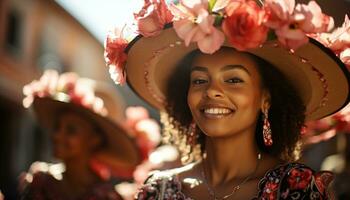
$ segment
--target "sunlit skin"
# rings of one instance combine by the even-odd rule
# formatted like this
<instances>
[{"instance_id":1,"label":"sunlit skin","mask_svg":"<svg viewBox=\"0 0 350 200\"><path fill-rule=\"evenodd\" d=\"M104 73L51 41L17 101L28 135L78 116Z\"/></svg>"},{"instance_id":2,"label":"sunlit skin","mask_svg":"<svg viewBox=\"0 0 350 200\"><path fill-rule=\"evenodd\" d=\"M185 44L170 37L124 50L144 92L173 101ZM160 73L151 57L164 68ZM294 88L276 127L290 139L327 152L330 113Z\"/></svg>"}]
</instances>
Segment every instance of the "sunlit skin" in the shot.
<instances>
[{"instance_id":1,"label":"sunlit skin","mask_svg":"<svg viewBox=\"0 0 350 200\"><path fill-rule=\"evenodd\" d=\"M241 183L247 176L251 175L257 165L257 158L258 150L255 141L255 131L259 113L270 106L269 92L262 87L261 79L257 65L249 55L235 51L232 49L222 49L211 55L205 54L201 54L196 57L192 65L191 72L190 84L187 101L193 117L194 121L201 130L206 136L206 144L205 149L207 156L201 164L194 166L194 168L186 172L182 173L180 177L183 181L187 178L193 178L202 181L202 183L192 189L190 184L184 183L184 190L187 195L195 199L211 199L206 186L203 184L203 171L205 172L210 186L221 197L231 192L233 187ZM248 182L241 186L241 189L228 199L249 199L257 195L257 186L258 182L264 175L267 170L276 165L280 161L270 156L264 154L258 169L252 178Z\"/></svg>"},{"instance_id":2,"label":"sunlit skin","mask_svg":"<svg viewBox=\"0 0 350 200\"><path fill-rule=\"evenodd\" d=\"M66 112L59 115L55 129L52 134L55 157L63 161L66 167L66 171L64 172L62 181L58 182L59 186L63 193L69 195L69 197L73 199L82 195L94 184L100 179L93 173L89 166L89 162L92 154L100 144L102 138L94 131L96 130L90 122L82 116L74 112Z\"/></svg>"}]
</instances>

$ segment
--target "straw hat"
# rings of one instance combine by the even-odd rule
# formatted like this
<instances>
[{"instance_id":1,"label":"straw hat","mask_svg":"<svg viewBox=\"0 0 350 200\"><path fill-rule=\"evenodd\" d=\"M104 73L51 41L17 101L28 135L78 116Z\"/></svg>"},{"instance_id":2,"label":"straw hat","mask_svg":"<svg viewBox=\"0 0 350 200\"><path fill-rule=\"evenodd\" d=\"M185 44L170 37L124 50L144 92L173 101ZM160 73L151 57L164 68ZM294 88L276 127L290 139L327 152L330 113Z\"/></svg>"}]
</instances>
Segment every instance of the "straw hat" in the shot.
<instances>
[{"instance_id":1,"label":"straw hat","mask_svg":"<svg viewBox=\"0 0 350 200\"><path fill-rule=\"evenodd\" d=\"M129 130L123 125L124 119L123 115L124 111L124 104L122 100L116 93L115 88L105 83L99 82L89 79L79 77L74 73L66 73L59 75L56 71L50 70L46 70L40 80L36 80L24 87L24 93L26 96L23 101L24 107L32 107L39 123L47 129L52 130L54 126L57 114L61 111L67 110L74 111L83 116L95 122L99 127L106 138L107 143L96 155L103 158L108 159L108 163L115 163L126 168L132 169L138 165L141 160L139 151L135 141L130 135Z\"/></svg>"},{"instance_id":2,"label":"straw hat","mask_svg":"<svg viewBox=\"0 0 350 200\"><path fill-rule=\"evenodd\" d=\"M306 107L306 119L310 120L322 118L336 112L348 104L350 97L349 87L350 83L350 75L345 65L332 50L314 39L310 38L311 34L317 36L331 27L333 19L317 10L318 14L326 21L318 29L313 26L314 30L304 30L301 23L297 21L277 19L276 15L274 21L269 21L268 13L273 13L275 8L279 6L277 2L274 6L270 8L267 0L266 5L261 8L250 1L232 1L234 5L221 5L216 8L205 1L199 1L191 2L187 0L183 0L177 5L172 4L170 8L174 16L168 24L164 23L161 29L152 32L142 27L148 12L150 16L152 11L147 10L153 3L155 8L161 7L164 13L164 5L155 2L146 4L138 15L144 14L138 18L136 14L139 35L129 42L124 50L126 57L121 64L121 59L113 62L109 56L116 52L111 51L108 44L115 44L113 39L107 38L106 49L107 64L116 70L110 70L114 74L121 71L120 76L126 74L128 84L139 96L156 108L161 110L165 110L167 84L169 79L179 62L190 52L198 48L204 53L213 53L223 46L230 47L248 52L258 56L269 62L284 74L299 93ZM250 16L259 13L264 14L265 23L255 22L256 29L248 30L242 33L248 32L253 38L243 35L236 36L250 42L260 37L261 42L257 42L255 49L250 46L244 47L244 41L239 44L234 40L236 35L230 36L235 30L226 30L235 28L229 25L229 20L235 20L235 12L247 12ZM287 30L283 35L280 31L293 25L300 26L301 40L291 40ZM295 13L303 15L296 5L293 12L286 13L291 20ZM203 34L211 40L200 43L200 39L194 37L197 35ZM307 5L300 5L306 10L315 11L315 3ZM203 12L206 8L208 15L196 16L196 9L200 9L200 5ZM313 16L308 20L305 13L305 19L302 23L313 23L317 16ZM209 17L213 16L205 22L198 22L199 17ZM160 20L151 19L153 23L160 23ZM201 30L204 25L211 31ZM271 22L277 22L288 26L277 25ZM254 14L249 13L249 9L255 9ZM221 40L215 34L225 36ZM243 10L238 11L234 9L240 6ZM261 30L261 35L254 34ZM205 47L205 42L210 44ZM215 19L212 23L208 21ZM221 3L226 1L216 1ZM152 12L162 12L156 10ZM244 23L241 28L245 28ZM246 7L247 11L242 8Z\"/></svg>"}]
</instances>

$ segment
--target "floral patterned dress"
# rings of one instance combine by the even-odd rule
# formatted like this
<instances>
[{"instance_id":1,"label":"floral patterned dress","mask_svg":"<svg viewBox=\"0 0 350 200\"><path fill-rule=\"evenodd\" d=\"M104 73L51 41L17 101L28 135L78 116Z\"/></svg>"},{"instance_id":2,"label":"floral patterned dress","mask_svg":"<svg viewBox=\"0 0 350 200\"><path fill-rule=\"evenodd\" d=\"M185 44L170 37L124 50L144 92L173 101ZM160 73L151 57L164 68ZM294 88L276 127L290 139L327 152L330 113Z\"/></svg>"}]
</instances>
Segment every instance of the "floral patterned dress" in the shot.
<instances>
[{"instance_id":1,"label":"floral patterned dress","mask_svg":"<svg viewBox=\"0 0 350 200\"><path fill-rule=\"evenodd\" d=\"M281 199L292 200L296 199L325 200L330 198L327 190L329 185L333 179L333 173L324 171L317 173L305 165L297 163L290 163L283 165L281 165L267 172L263 178L260 181L258 185L258 190L257 197L253 198L253 200L274 200ZM136 196L136 199L141 200L194 200L186 196L181 190L181 183L178 178L177 174L166 173L159 176L151 176L140 190Z\"/></svg>"},{"instance_id":2,"label":"floral patterned dress","mask_svg":"<svg viewBox=\"0 0 350 200\"><path fill-rule=\"evenodd\" d=\"M69 195L62 192L59 188L59 181L50 174L43 172L38 172L33 174L33 178L31 182L27 182L24 187L21 193L21 199L26 200L72 200ZM73 200L122 200L121 196L115 191L113 185L106 182L99 182L93 186L84 194L79 197Z\"/></svg>"}]
</instances>

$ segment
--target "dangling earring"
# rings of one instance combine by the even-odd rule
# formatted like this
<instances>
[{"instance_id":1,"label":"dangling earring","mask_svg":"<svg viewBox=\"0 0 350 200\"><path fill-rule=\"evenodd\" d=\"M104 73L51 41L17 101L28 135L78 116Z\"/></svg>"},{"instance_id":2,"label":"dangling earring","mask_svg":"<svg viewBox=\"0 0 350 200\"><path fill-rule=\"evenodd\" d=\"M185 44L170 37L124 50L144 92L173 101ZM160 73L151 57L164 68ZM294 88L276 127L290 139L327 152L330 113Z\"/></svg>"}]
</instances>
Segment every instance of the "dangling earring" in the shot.
<instances>
[{"instance_id":1,"label":"dangling earring","mask_svg":"<svg viewBox=\"0 0 350 200\"><path fill-rule=\"evenodd\" d=\"M273 143L272 137L272 133L270 123L268 119L268 109L264 111L263 112L263 138L265 146L271 146Z\"/></svg>"}]
</instances>

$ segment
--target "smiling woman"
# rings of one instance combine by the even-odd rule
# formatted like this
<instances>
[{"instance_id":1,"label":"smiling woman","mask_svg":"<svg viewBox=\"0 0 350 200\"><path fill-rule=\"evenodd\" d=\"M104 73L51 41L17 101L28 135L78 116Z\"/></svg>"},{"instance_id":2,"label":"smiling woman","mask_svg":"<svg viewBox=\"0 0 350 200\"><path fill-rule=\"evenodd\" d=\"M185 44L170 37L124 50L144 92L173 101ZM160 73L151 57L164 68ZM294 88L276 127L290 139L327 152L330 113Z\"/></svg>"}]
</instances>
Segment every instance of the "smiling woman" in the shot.
<instances>
[{"instance_id":1,"label":"smiling woman","mask_svg":"<svg viewBox=\"0 0 350 200\"><path fill-rule=\"evenodd\" d=\"M315 1L311 1L307 4L298 4L293 0L267 0L263 1L245 0L182 0L167 7L164 1L145 0L145 5L139 12L155 25L151 31L144 29L145 21L137 19L139 35L129 43L117 44L121 36L107 38L108 47L116 48L106 48L106 60L114 76L126 81L139 96L161 111L164 130L165 140L176 144L182 152L183 160L190 163L183 167L151 175L137 195L137 199L264 199L329 199L331 195L328 187L333 178L331 172L316 172L302 164L293 162L299 158L299 141L303 125L306 120L318 119L332 114L343 108L350 101L349 89L350 75L341 59L346 63L341 54L349 50L345 48L333 53L329 48L335 44L324 43L324 45L309 37L339 42L334 35L324 33L333 27L333 19L323 13ZM337 32L348 30L350 23L346 22ZM122 55L122 59L109 62L114 55ZM169 9L173 16L171 24L167 24Z\"/></svg>"},{"instance_id":2,"label":"smiling woman","mask_svg":"<svg viewBox=\"0 0 350 200\"><path fill-rule=\"evenodd\" d=\"M147 199L153 187L161 189L160 182L166 181L174 194L185 196L192 199L250 199L254 198L272 199L282 194L288 199L290 194L305 197L312 195L328 199L326 189L333 176L328 172L321 172L317 173L305 165L287 162L298 160L300 152L300 134L305 118L306 107L299 91L295 88L293 83L276 67L258 56L247 52L241 52L229 47L223 47L211 55L205 54L198 50L190 52L180 60L169 77L166 86L166 110L169 118L162 118L165 125L165 135L168 142L177 144L183 155L183 161L188 163L195 162L184 167L153 175L145 186L140 191L137 199ZM311 180L319 180L317 184ZM172 184L179 185L173 188Z\"/></svg>"},{"instance_id":3,"label":"smiling woman","mask_svg":"<svg viewBox=\"0 0 350 200\"><path fill-rule=\"evenodd\" d=\"M280 165L286 161L295 161L299 155L299 144L300 132L305 116L305 107L295 88L290 84L283 74L270 64L262 59L249 53L240 52L228 47L224 47L211 55L206 55L197 50L190 53L179 63L168 81L167 92L167 111L171 117L169 121L177 130L186 130L186 127L196 127L194 132L185 132L169 131L168 139L185 137L182 144L177 143L187 162L199 161L194 159L202 159L199 165L195 165L191 170L177 174L184 179L194 176L206 184L210 195L217 197L215 191L229 191L232 187L235 194L239 187L244 191L234 196L238 199L248 199L253 197L258 193L255 184L264 178L265 172L278 165L287 167L289 165ZM208 198L205 192L197 192L201 190L206 190L204 186L197 186L197 190L187 190L188 184L182 184L187 195L195 199ZM271 124L271 140L274 144L268 144L264 139L263 131L264 123L264 114L269 110L267 118ZM210 180L212 185L216 185L224 179L231 183L228 188L216 190L209 187L206 179ZM215 170L226 167L225 176ZM196 143L200 144L201 150L196 150ZM190 153L199 155L185 156ZM191 153L187 149L192 149ZM180 123L172 123L176 121Z\"/></svg>"},{"instance_id":4,"label":"smiling woman","mask_svg":"<svg viewBox=\"0 0 350 200\"><path fill-rule=\"evenodd\" d=\"M190 126L194 119L198 127L196 131L204 134L197 134L203 151L205 146L204 135L225 137L233 133L247 136L250 134L243 134L242 129L254 134L248 137L254 137L259 150L273 155L280 159L293 161L299 157L298 141L300 137L300 132L305 116L305 107L295 89L287 80L284 75L269 63L258 57L248 53L239 52L227 47L212 55L205 55L196 50L187 55L179 64L169 80L167 88L167 111L174 120L180 122L178 129L183 129ZM272 133L279 133L272 135L274 144L268 146L264 144L263 131L263 111L268 109ZM189 153L185 150L189 148L185 145L179 145L184 147L183 154ZM241 144L249 144L243 140Z\"/></svg>"}]
</instances>

